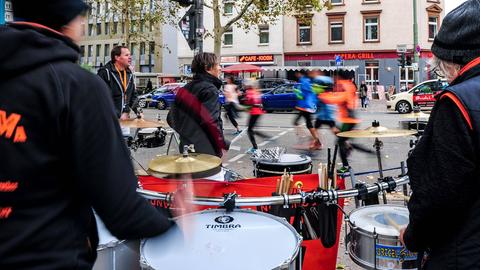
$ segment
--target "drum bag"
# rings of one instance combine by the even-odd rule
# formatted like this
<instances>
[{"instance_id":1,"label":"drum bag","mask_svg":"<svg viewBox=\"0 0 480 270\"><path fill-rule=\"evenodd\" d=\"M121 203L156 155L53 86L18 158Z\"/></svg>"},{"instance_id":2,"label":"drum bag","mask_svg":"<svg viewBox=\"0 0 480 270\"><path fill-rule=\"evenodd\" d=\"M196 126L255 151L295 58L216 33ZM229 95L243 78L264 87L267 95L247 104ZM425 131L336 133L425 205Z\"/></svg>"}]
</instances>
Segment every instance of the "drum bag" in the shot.
<instances>
[{"instance_id":1,"label":"drum bag","mask_svg":"<svg viewBox=\"0 0 480 270\"><path fill-rule=\"evenodd\" d=\"M329 205L322 203L321 204L311 205L307 207L305 213L310 222L311 225L315 231L315 232L325 248L329 248L335 245L336 241L337 233L337 212L338 210L336 205Z\"/></svg>"}]
</instances>

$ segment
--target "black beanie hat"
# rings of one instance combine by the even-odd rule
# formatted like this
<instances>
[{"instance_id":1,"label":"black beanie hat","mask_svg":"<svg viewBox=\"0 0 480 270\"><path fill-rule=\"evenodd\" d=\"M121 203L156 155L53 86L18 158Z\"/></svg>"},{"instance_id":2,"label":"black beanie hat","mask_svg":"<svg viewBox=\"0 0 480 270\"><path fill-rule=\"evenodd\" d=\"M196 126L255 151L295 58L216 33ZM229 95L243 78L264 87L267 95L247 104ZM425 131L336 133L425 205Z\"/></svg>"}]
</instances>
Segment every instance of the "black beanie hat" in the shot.
<instances>
[{"instance_id":1,"label":"black beanie hat","mask_svg":"<svg viewBox=\"0 0 480 270\"><path fill-rule=\"evenodd\" d=\"M435 38L431 49L433 54L440 59L462 65L465 65L480 56L480 0L468 0L452 11L444 18L440 30Z\"/></svg>"},{"instance_id":2,"label":"black beanie hat","mask_svg":"<svg viewBox=\"0 0 480 270\"><path fill-rule=\"evenodd\" d=\"M38 23L56 30L59 30L80 14L88 9L90 7L82 0L12 0L13 13L16 21L25 21Z\"/></svg>"}]
</instances>

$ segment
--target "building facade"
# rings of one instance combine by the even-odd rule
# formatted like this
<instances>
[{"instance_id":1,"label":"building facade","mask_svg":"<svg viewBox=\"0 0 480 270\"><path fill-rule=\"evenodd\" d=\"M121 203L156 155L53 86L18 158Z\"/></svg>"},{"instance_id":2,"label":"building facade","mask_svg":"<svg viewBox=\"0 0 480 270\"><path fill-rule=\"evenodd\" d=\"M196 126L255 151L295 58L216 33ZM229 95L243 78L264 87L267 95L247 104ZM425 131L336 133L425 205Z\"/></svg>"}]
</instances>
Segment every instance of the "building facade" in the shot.
<instances>
[{"instance_id":1,"label":"building facade","mask_svg":"<svg viewBox=\"0 0 480 270\"><path fill-rule=\"evenodd\" d=\"M225 67L241 63L246 63L265 67L270 66L283 66L283 18L279 18L276 22L266 25L254 25L247 31L234 25L223 35L221 53L221 66ZM189 47L181 31L178 31L178 53L180 68L180 72L187 75L191 74L190 68L194 53ZM222 25L224 25L236 15L235 1L222 1L222 5L221 9L223 13L221 17ZM209 7L204 7L204 26L206 31L211 33L213 29L213 12ZM204 42L204 52L214 52L214 42L212 36L206 35ZM275 72L266 72L265 77L276 76Z\"/></svg>"},{"instance_id":2,"label":"building facade","mask_svg":"<svg viewBox=\"0 0 480 270\"><path fill-rule=\"evenodd\" d=\"M427 61L431 56L430 49L444 14L444 0L417 0L418 46L414 46L414 8L412 0L332 0L333 9L296 17L284 17L284 61L286 66L316 66L323 67L348 66L357 82L364 81L372 85L386 86L393 85L400 89L431 78L430 66ZM400 67L398 50L406 52L405 56L406 64L405 68ZM416 53L419 58L419 63L414 63Z\"/></svg>"},{"instance_id":3,"label":"building facade","mask_svg":"<svg viewBox=\"0 0 480 270\"><path fill-rule=\"evenodd\" d=\"M112 48L118 45L125 45L127 30L125 21L122 21L120 16L111 13L109 2L93 2L92 7L87 15L87 19L83 28L83 38L80 44L81 55L80 60L80 64L92 67L97 70L102 66L111 60L110 56ZM138 24L131 24L130 33L140 32L141 38L131 38L129 48L132 55L132 68L135 72L148 73L159 73L178 74L178 68L176 50L176 32L169 28L163 25L156 25L146 22Z\"/></svg>"}]
</instances>

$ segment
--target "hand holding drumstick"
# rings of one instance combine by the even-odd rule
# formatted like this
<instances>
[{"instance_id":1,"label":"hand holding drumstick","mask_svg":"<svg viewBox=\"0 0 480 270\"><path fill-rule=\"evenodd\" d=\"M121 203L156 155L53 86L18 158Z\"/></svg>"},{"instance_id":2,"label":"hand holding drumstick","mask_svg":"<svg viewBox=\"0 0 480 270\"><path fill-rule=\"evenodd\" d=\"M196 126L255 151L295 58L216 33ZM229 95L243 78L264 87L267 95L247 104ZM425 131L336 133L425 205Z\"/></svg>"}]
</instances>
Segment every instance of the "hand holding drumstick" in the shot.
<instances>
[{"instance_id":1,"label":"hand holding drumstick","mask_svg":"<svg viewBox=\"0 0 480 270\"><path fill-rule=\"evenodd\" d=\"M403 227L396 222L395 221L390 215L391 214L386 213L385 212L384 217L388 224L389 225L393 227L400 233L399 238L403 246L405 246L404 239L403 239L406 227Z\"/></svg>"}]
</instances>

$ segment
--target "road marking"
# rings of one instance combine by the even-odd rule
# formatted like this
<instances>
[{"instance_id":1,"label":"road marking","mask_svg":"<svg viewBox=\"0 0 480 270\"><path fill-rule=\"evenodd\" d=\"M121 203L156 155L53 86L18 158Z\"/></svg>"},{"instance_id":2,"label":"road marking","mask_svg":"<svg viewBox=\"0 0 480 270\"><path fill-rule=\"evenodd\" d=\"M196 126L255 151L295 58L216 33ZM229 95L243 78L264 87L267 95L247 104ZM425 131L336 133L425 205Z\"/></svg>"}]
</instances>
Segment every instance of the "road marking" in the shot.
<instances>
[{"instance_id":1,"label":"road marking","mask_svg":"<svg viewBox=\"0 0 480 270\"><path fill-rule=\"evenodd\" d=\"M282 132L277 136L282 136L286 134L288 131L284 131Z\"/></svg>"},{"instance_id":2,"label":"road marking","mask_svg":"<svg viewBox=\"0 0 480 270\"><path fill-rule=\"evenodd\" d=\"M232 163L230 162L234 162L244 157L246 155L244 154L240 154L238 155L233 158L227 161L229 162Z\"/></svg>"},{"instance_id":3,"label":"road marking","mask_svg":"<svg viewBox=\"0 0 480 270\"><path fill-rule=\"evenodd\" d=\"M277 140L280 136L281 135L276 135L278 136L275 136L269 139L273 140Z\"/></svg>"},{"instance_id":4,"label":"road marking","mask_svg":"<svg viewBox=\"0 0 480 270\"><path fill-rule=\"evenodd\" d=\"M264 146L271 142L271 141L268 140L263 142L259 144L257 145L259 146Z\"/></svg>"},{"instance_id":5,"label":"road marking","mask_svg":"<svg viewBox=\"0 0 480 270\"><path fill-rule=\"evenodd\" d=\"M240 151L241 149L241 147L239 146L230 146L229 150Z\"/></svg>"}]
</instances>

